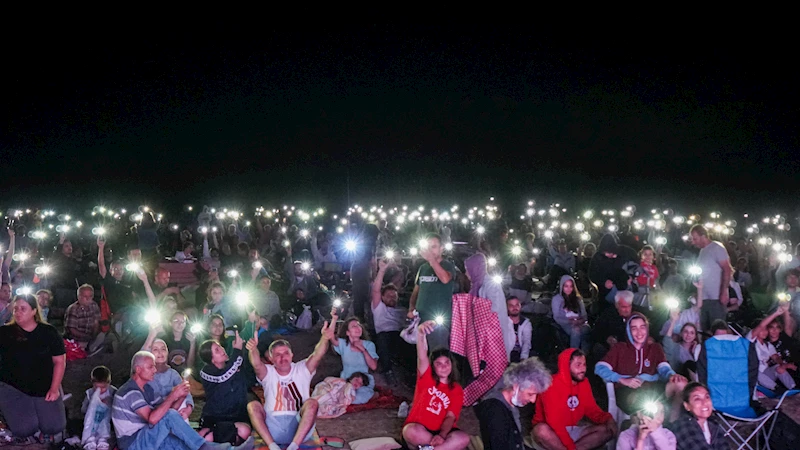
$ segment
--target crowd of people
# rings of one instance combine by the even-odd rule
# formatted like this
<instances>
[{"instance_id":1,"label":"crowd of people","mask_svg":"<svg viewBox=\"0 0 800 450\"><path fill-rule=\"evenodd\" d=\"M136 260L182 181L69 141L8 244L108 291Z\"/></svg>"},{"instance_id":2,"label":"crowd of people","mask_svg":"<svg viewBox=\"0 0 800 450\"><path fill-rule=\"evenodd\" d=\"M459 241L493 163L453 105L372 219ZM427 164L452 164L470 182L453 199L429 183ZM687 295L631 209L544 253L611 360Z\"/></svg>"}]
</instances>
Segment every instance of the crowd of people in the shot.
<instances>
[{"instance_id":1,"label":"crowd of people","mask_svg":"<svg viewBox=\"0 0 800 450\"><path fill-rule=\"evenodd\" d=\"M668 209L637 215L635 207L582 212L573 219L559 203L539 210L531 200L520 216L502 211L494 202L461 212L456 205L448 209L352 207L340 215L285 206L275 209L256 208L252 216L225 208L185 208L177 214L160 214L143 205L135 213L99 206L82 217L36 209L8 210L1 255L0 326L0 411L5 442L60 442L66 427L62 382L68 361L109 353L132 352L130 378L116 389L107 367L99 366L86 375L93 387L85 392L82 446L88 450L163 448L254 448L256 435L271 449L296 449L315 438L315 420L344 415L348 406L369 403L376 395L376 382L403 383L403 372L413 373L414 397L400 435L408 449L464 449L471 436L457 427L463 407L475 407L484 448L597 448L615 440L618 449L729 448L716 420L702 360L705 340L735 333L752 342L759 387L778 392L795 388L798 377L797 325L800 315L800 245L791 253L790 224L779 215L742 227L714 212L705 223L699 215L681 216ZM289 335L300 332L321 334L313 352L296 362ZM341 359L342 371L312 386L312 379L329 348ZM196 430L188 423L198 397L206 399ZM520 409L533 402L535 412L529 425L521 422ZM613 403L626 418L600 406ZM610 398L594 399L606 384Z\"/></svg>"}]
</instances>

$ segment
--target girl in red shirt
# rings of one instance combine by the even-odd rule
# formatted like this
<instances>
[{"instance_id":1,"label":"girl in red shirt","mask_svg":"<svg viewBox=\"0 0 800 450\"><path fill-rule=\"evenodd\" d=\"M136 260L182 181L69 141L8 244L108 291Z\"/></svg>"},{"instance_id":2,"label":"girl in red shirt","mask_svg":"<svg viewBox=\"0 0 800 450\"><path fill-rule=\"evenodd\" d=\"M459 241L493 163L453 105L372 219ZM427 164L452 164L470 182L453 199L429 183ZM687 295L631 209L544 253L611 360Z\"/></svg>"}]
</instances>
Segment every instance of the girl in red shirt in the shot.
<instances>
[{"instance_id":1,"label":"girl in red shirt","mask_svg":"<svg viewBox=\"0 0 800 450\"><path fill-rule=\"evenodd\" d=\"M457 381L458 375L455 363L449 351L444 349L434 351L429 358L428 353L427 336L436 328L434 320L418 325L417 347L418 367L417 380L412 407L403 428L402 434L408 449L414 449L430 447L438 450L463 449L469 445L469 435L455 427L463 405L463 390Z\"/></svg>"},{"instance_id":2,"label":"girl in red shirt","mask_svg":"<svg viewBox=\"0 0 800 450\"><path fill-rule=\"evenodd\" d=\"M642 270L636 280L639 287L644 287L655 288L659 278L659 272L657 267L654 262L655 254L654 248L649 245L645 245L640 252L640 266Z\"/></svg>"}]
</instances>

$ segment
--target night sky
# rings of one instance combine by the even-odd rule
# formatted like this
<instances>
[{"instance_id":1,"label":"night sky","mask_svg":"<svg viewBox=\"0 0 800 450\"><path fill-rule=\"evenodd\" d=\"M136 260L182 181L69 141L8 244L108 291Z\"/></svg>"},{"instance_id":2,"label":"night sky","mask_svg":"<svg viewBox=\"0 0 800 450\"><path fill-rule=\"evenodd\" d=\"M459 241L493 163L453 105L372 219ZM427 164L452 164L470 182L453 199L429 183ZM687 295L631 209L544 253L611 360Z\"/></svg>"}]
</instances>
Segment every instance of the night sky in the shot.
<instances>
[{"instance_id":1,"label":"night sky","mask_svg":"<svg viewBox=\"0 0 800 450\"><path fill-rule=\"evenodd\" d=\"M349 175L352 202L382 201L388 204L436 199L464 201L493 195L516 206L529 197L564 201L576 206L604 200L620 205L629 201L733 209L793 206L798 169L798 92L789 39L771 36L694 38L669 34L655 40L636 34L611 38L600 34L534 34L533 27L432 27L375 25L349 29L261 29L248 35L210 27L187 34L130 36L57 34L44 45L22 42L6 49L3 95L6 116L0 137L3 206L113 202L169 207L185 203L234 202L274 205L286 200L300 204L344 206Z\"/></svg>"}]
</instances>

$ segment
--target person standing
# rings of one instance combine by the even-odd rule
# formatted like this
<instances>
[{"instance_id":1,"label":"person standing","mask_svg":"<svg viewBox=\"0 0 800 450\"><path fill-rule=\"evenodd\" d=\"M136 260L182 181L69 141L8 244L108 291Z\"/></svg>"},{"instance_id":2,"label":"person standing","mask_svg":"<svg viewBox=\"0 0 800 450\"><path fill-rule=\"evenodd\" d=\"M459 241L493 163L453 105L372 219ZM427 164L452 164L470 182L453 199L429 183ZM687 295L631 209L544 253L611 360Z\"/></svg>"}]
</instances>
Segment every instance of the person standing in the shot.
<instances>
[{"instance_id":1,"label":"person standing","mask_svg":"<svg viewBox=\"0 0 800 450\"><path fill-rule=\"evenodd\" d=\"M415 309L419 314L421 323L441 317L442 325L438 326L427 338L430 348L449 348L450 328L452 313L452 298L456 275L456 269L453 263L442 258L442 246L440 236L434 234L428 236L426 248L420 250L420 255L427 261L419 269L411 297L408 316L412 319Z\"/></svg>"},{"instance_id":2,"label":"person standing","mask_svg":"<svg viewBox=\"0 0 800 450\"><path fill-rule=\"evenodd\" d=\"M701 293L703 302L700 314L700 324L703 331L711 328L711 324L716 320L724 320L727 316L727 306L729 302L729 287L733 270L727 251L722 243L711 240L705 227L699 224L693 226L690 232L692 244L700 250L697 263L702 271L700 278L703 288Z\"/></svg>"}]
</instances>

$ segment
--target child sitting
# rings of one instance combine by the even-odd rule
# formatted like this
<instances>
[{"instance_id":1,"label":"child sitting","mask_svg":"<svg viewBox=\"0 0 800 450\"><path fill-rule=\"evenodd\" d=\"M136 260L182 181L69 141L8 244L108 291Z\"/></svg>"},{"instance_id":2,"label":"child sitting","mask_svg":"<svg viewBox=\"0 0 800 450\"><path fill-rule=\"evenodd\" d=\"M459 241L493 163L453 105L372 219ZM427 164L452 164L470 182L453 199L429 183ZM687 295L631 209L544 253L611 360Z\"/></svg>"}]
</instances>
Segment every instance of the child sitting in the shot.
<instances>
[{"instance_id":1,"label":"child sitting","mask_svg":"<svg viewBox=\"0 0 800 450\"><path fill-rule=\"evenodd\" d=\"M110 449L109 440L111 436L111 409L114 396L117 390L111 383L111 372L106 366L98 366L91 371L91 379L93 387L86 391L86 397L82 403L81 412L85 415L83 433L81 442L85 450L106 450Z\"/></svg>"},{"instance_id":2,"label":"child sitting","mask_svg":"<svg viewBox=\"0 0 800 450\"><path fill-rule=\"evenodd\" d=\"M796 384L792 376L786 369L792 369L796 370L796 365L785 362L772 344L767 339L769 333L768 329L768 325L778 317L784 314L788 306L782 303L773 313L764 319L752 330L747 334L746 338L755 344L756 351L759 364L758 384L770 390L775 390L778 379L789 390L794 389Z\"/></svg>"}]
</instances>

